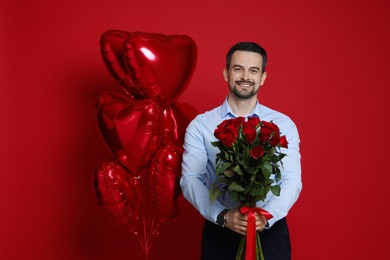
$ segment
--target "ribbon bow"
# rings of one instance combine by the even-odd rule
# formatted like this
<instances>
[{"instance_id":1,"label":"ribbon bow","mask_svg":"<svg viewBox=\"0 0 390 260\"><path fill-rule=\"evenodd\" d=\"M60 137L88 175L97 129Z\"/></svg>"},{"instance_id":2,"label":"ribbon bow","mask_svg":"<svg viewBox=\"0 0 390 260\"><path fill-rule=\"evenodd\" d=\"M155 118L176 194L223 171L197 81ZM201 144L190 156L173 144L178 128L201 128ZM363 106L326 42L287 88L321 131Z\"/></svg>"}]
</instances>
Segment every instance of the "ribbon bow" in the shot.
<instances>
[{"instance_id":1,"label":"ribbon bow","mask_svg":"<svg viewBox=\"0 0 390 260\"><path fill-rule=\"evenodd\" d=\"M247 260L251 260L256 259L256 234L255 217L255 213L261 214L262 215L268 220L272 218L273 217L270 213L263 209L259 208L252 208L248 206L243 206L243 207L239 209L242 214L248 214L248 223L246 239L246 248L245 259Z\"/></svg>"}]
</instances>

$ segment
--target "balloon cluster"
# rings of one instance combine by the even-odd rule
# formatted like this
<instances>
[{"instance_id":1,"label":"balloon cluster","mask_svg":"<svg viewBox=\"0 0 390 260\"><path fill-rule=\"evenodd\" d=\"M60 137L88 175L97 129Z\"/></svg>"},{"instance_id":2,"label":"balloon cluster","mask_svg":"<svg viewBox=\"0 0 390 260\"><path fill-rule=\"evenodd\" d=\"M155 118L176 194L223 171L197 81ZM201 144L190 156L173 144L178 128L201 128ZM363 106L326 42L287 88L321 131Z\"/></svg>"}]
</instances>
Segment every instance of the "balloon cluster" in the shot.
<instances>
[{"instance_id":1,"label":"balloon cluster","mask_svg":"<svg viewBox=\"0 0 390 260\"><path fill-rule=\"evenodd\" d=\"M185 129L189 122L196 112L190 108L175 102L178 96L184 91L195 69L197 50L195 42L189 36L153 34L142 32L130 32L115 30L110 30L102 34L100 43L103 59L109 71L125 93L108 92L101 94L97 101L97 116L99 129L103 138L113 153L113 159L102 164L95 170L94 183L96 197L99 205L110 219L136 236L147 258L153 239L159 234L159 224L172 218L181 213L189 205L183 198L179 184L181 173L182 148Z\"/></svg>"}]
</instances>

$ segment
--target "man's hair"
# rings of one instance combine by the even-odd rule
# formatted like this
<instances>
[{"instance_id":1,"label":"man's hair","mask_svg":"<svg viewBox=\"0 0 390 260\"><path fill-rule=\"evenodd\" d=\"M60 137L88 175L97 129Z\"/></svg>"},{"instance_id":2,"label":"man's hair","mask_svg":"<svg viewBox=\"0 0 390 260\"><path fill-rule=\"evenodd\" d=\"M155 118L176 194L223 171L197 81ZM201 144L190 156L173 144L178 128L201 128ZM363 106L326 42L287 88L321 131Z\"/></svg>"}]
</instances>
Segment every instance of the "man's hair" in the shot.
<instances>
[{"instance_id":1,"label":"man's hair","mask_svg":"<svg viewBox=\"0 0 390 260\"><path fill-rule=\"evenodd\" d=\"M235 51L245 51L254 52L260 54L262 57L262 73L263 71L264 73L267 62L267 57L266 50L255 42L240 42L231 47L229 51L226 56L226 68L229 69L230 67L232 56Z\"/></svg>"}]
</instances>

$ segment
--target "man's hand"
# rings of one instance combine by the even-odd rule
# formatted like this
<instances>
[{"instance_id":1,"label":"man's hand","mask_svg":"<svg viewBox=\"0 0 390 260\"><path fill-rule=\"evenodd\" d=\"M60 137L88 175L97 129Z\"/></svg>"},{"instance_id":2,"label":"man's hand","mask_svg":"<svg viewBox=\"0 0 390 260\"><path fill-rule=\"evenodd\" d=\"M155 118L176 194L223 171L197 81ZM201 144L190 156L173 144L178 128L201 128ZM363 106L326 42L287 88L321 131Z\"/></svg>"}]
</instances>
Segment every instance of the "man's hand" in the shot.
<instances>
[{"instance_id":1,"label":"man's hand","mask_svg":"<svg viewBox=\"0 0 390 260\"><path fill-rule=\"evenodd\" d=\"M247 231L248 220L248 216L247 214L243 214L241 213L239 208L236 208L236 209L228 211L225 216L226 222L225 226L232 230L233 231L242 235L246 235ZM263 231L267 223L266 219L263 215L256 212L255 214L256 222L256 230L260 232Z\"/></svg>"}]
</instances>

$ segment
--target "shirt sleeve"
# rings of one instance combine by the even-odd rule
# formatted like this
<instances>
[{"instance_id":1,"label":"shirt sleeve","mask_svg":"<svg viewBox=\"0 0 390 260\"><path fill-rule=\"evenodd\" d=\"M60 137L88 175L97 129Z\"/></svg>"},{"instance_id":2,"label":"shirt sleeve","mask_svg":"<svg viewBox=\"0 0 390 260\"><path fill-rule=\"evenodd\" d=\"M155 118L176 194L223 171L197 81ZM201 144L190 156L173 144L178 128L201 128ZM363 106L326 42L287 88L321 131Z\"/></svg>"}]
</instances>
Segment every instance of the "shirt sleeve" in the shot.
<instances>
[{"instance_id":1,"label":"shirt sleeve","mask_svg":"<svg viewBox=\"0 0 390 260\"><path fill-rule=\"evenodd\" d=\"M300 141L298 131L294 123L286 133L281 133L287 136L286 137L288 142L288 149L282 148L282 152L287 154L282 160L283 165L281 167L281 182L280 180L281 191L279 196L272 196L262 208L272 214L274 216L268 222L268 227L270 227L277 221L285 217L290 209L297 200L301 191L302 187L301 174L301 169L299 145Z\"/></svg>"},{"instance_id":2,"label":"shirt sleeve","mask_svg":"<svg viewBox=\"0 0 390 260\"><path fill-rule=\"evenodd\" d=\"M225 207L217 200L211 202L209 195L209 179L207 175L208 154L205 145L204 136L202 132L203 128L199 120L195 119L189 125L186 131L184 143L184 149L182 167L182 176L180 182L184 197L196 208L203 217L214 223L215 223L218 215Z\"/></svg>"}]
</instances>

